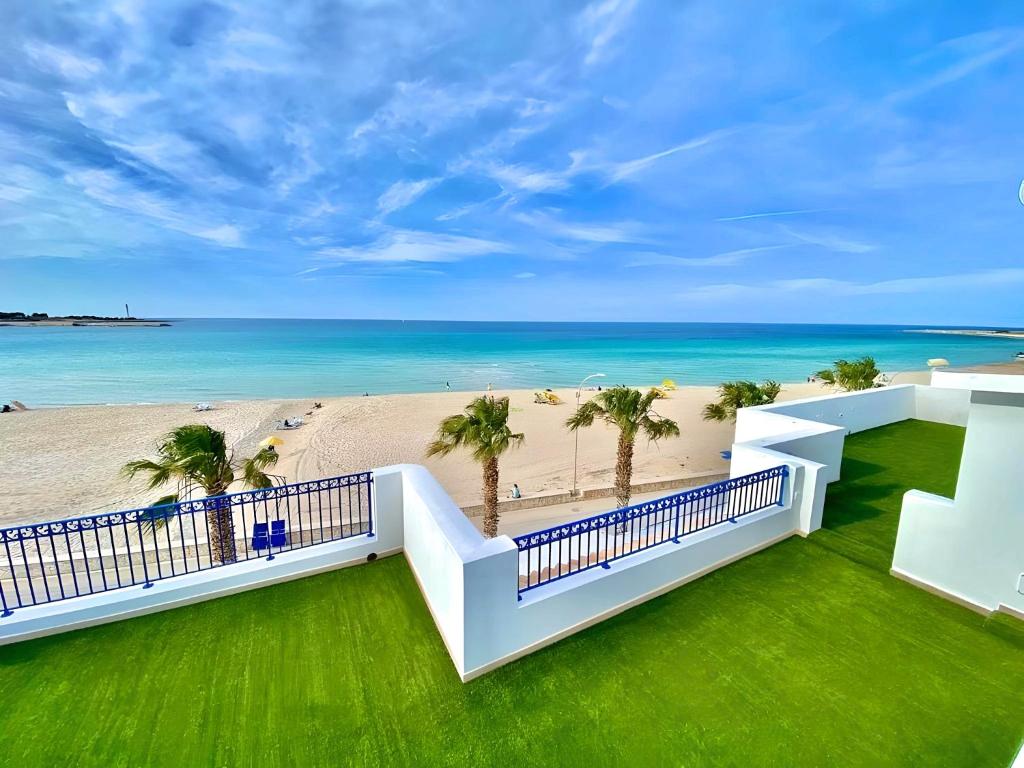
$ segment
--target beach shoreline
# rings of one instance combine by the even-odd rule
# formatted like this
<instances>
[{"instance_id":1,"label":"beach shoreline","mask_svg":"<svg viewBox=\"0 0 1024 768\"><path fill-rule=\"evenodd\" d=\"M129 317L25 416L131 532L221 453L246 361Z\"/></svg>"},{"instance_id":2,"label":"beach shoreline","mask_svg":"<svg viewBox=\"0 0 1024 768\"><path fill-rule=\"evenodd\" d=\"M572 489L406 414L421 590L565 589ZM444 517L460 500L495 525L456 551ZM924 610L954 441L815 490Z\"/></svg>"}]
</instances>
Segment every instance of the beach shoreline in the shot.
<instances>
[{"instance_id":1,"label":"beach shoreline","mask_svg":"<svg viewBox=\"0 0 1024 768\"><path fill-rule=\"evenodd\" d=\"M458 412L479 392L449 392L321 398L212 401L210 411L193 411L190 403L167 403L140 405L79 405L33 409L0 416L0 443L12 449L0 466L0 525L65 518L145 506L162 493L147 490L143 480L127 481L119 470L129 460L154 456L158 440L171 429L188 423L203 423L224 431L237 456L251 455L263 439L274 434L284 440L275 472L286 483L324 478L400 463L424 464L461 507L480 503L480 468L462 451L445 458L428 458L424 452L442 418ZM575 389L554 389L562 405L535 404L533 390L496 390L490 394L511 398L511 427L526 434L525 446L502 457L500 486L503 497L515 481L526 497L568 491L572 485L574 440L563 424L574 408ZM679 422L683 437L652 445L642 440L636 444L634 483L654 482L696 474L728 471L728 463L720 454L732 446L733 424L703 421L700 410L717 395L715 386L680 387L658 403L658 412ZM584 490L613 484L616 432L603 424L579 434L578 486ZM801 382L784 385L780 400L827 394L830 390L819 384ZM305 421L299 429L277 429L278 421L298 417ZM908 382L926 380L927 374L901 374ZM589 388L582 395L583 402L596 392Z\"/></svg>"},{"instance_id":2,"label":"beach shoreline","mask_svg":"<svg viewBox=\"0 0 1024 768\"><path fill-rule=\"evenodd\" d=\"M438 392L290 399L211 400L211 411L192 411L192 403L118 404L50 406L0 415L0 441L8 450L0 466L0 525L66 518L145 506L162 493L147 490L141 478L129 483L119 472L126 461L154 456L158 440L174 427L201 422L224 431L236 456L250 456L264 438L275 435L284 440L275 474L285 483L325 478L401 463L425 464L461 507L480 504L480 468L462 451L445 458L427 457L424 452L442 418L459 412L479 391ZM567 492L572 486L574 439L563 424L575 405L575 388L553 389L562 405L535 404L533 389L495 390L489 394L511 398L511 427L526 434L525 446L502 457L500 487L502 499L515 481L526 498ZM683 436L656 444L637 441L633 483L641 484L729 470L720 453L732 445L733 424L703 421L702 407L717 398L715 386L681 386L656 405L660 414L678 421ZM579 434L578 487L585 490L613 485L616 432L601 423ZM779 402L829 394L830 387L808 381L784 383ZM898 372L894 384L927 384L928 371ZM305 421L299 429L278 429L279 421L298 417ZM583 402L596 393L590 386L583 393ZM995 369L1018 364L1001 363Z\"/></svg>"},{"instance_id":3,"label":"beach shoreline","mask_svg":"<svg viewBox=\"0 0 1024 768\"><path fill-rule=\"evenodd\" d=\"M1024 340L1024 330L1018 329L1006 329L1002 330L984 329L905 329L904 332L909 333L916 333L946 335L972 336L988 338L1000 338L1020 340Z\"/></svg>"}]
</instances>

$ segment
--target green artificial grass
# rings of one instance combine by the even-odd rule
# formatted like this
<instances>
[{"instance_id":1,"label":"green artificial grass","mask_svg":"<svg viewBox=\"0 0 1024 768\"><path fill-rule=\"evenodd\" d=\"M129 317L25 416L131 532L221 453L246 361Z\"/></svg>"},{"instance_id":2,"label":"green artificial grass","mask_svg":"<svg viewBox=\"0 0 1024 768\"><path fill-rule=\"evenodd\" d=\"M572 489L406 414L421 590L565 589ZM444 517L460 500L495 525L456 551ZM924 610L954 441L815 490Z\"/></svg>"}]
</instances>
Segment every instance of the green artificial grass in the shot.
<instances>
[{"instance_id":1,"label":"green artificial grass","mask_svg":"<svg viewBox=\"0 0 1024 768\"><path fill-rule=\"evenodd\" d=\"M274 765L719 765L1008 766L1024 734L1024 636L1015 620L989 620L887 575L883 556L891 544L901 494L912 486L948 494L957 466L963 430L908 421L848 438L847 478L830 492L825 529L806 540L794 537L468 684L460 684L405 561L399 557L142 618L0 648L0 758L6 765L195 766Z\"/></svg>"}]
</instances>

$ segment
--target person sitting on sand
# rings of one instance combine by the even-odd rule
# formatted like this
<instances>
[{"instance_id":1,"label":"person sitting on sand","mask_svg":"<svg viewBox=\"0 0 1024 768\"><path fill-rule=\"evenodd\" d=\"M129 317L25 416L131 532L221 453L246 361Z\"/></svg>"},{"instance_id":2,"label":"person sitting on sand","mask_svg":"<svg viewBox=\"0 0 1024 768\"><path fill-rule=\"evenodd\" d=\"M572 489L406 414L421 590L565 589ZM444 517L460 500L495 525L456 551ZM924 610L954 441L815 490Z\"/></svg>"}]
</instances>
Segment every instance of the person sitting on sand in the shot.
<instances>
[{"instance_id":1,"label":"person sitting on sand","mask_svg":"<svg viewBox=\"0 0 1024 768\"><path fill-rule=\"evenodd\" d=\"M519 488L518 484L514 483L513 486L511 496L512 499L517 499L521 498L521 492Z\"/></svg>"}]
</instances>

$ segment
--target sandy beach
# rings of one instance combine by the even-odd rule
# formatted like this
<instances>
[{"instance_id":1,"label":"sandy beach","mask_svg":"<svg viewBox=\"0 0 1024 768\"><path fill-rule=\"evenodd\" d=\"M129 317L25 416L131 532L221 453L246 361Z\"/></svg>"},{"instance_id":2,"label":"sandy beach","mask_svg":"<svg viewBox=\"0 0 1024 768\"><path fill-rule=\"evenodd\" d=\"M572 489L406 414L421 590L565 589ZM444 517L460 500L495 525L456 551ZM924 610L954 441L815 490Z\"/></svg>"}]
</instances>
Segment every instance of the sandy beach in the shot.
<instances>
[{"instance_id":1,"label":"sandy beach","mask_svg":"<svg viewBox=\"0 0 1024 768\"><path fill-rule=\"evenodd\" d=\"M285 441L275 472L290 482L328 477L390 464L408 462L425 464L461 506L480 503L480 470L465 453L443 458L425 458L424 451L442 417L459 412L475 393L439 393L322 399L323 408L313 410L313 399L216 402L212 411L195 413L189 404L81 406L31 410L0 416L0 524L78 516L145 505L161 494L146 490L143 481L128 482L118 472L129 459L153 457L158 439L175 426L204 422L225 432L239 455L251 454L262 439L275 433ZM567 490L572 486L573 436L562 425L573 409L574 390L556 390L564 404L555 406L535 404L533 391L494 391L511 398L513 428L526 434L526 445L502 458L502 494L517 482L525 497ZM714 399L714 387L682 387L657 405L660 413L678 421L683 436L651 446L644 440L637 443L634 477L636 483L728 470L719 452L731 446L733 425L703 421L700 414L704 404ZM592 488L612 485L616 431L600 423L579 436L579 487ZM785 384L780 400L825 394L828 390L817 384ZM274 430L276 420L302 415L306 424L294 430ZM925 382L929 374L901 374L898 383Z\"/></svg>"}]
</instances>

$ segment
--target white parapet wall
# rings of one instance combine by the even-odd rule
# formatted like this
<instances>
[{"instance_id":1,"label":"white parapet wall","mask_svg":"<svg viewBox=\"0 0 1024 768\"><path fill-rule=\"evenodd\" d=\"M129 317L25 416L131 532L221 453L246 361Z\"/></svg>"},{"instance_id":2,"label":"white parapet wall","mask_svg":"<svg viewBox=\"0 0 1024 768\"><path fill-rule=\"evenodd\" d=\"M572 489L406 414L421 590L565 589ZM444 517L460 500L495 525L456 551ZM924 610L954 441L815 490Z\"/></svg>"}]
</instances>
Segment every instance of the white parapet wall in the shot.
<instances>
[{"instance_id":1,"label":"white parapet wall","mask_svg":"<svg viewBox=\"0 0 1024 768\"><path fill-rule=\"evenodd\" d=\"M963 426L967 421L969 398L965 392L919 385L897 385L849 393L831 394L743 409L738 412L732 455L731 476L736 477L764 467L787 462L804 467L800 481L795 490L799 512L799 533L806 535L820 528L827 484L839 480L845 435L913 418Z\"/></svg>"},{"instance_id":2,"label":"white parapet wall","mask_svg":"<svg viewBox=\"0 0 1024 768\"><path fill-rule=\"evenodd\" d=\"M684 536L676 543L669 541L612 562L610 569L596 567L530 590L519 600L520 556L516 544L507 535L485 540L430 474L421 466L405 465L375 471L375 475L401 473L406 556L462 681L468 680L540 648L797 532L797 520L792 498L793 483L785 484L782 504ZM391 511L377 507L382 516ZM791 468L799 477L800 467Z\"/></svg>"},{"instance_id":3,"label":"white parapet wall","mask_svg":"<svg viewBox=\"0 0 1024 768\"><path fill-rule=\"evenodd\" d=\"M1024 376L937 372L933 380L939 390L970 398L965 442L954 499L910 490L904 497L892 568L894 574L984 612L1003 610L1024 617L1024 504L1020 481L1024 474Z\"/></svg>"}]
</instances>

